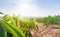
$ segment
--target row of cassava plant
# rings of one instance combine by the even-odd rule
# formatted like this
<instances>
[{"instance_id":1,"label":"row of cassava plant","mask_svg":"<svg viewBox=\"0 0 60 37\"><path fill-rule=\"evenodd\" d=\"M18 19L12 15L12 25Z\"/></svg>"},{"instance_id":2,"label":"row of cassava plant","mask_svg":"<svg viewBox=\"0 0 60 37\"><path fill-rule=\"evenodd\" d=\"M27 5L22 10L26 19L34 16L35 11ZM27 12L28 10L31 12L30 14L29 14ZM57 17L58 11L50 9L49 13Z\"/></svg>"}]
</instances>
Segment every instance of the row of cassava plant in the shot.
<instances>
[{"instance_id":1,"label":"row of cassava plant","mask_svg":"<svg viewBox=\"0 0 60 37\"><path fill-rule=\"evenodd\" d=\"M9 15L4 15L3 17L2 16L0 21L3 21L1 23L2 26L3 26L1 29L3 28L3 31L1 30L3 32L5 30L5 32L3 34L0 35L2 37L1 35L3 35L4 34L4 37L32 37L31 33L30 33L30 29L37 29L37 25L35 24L35 19L34 18L21 18L20 16L16 16L17 15L9 16ZM6 25L6 28L5 25ZM4 19L2 20L2 19ZM9 26L7 27L7 26ZM12 27L10 28L10 27ZM6 24L5 23L6 23ZM11 25L11 26L10 26ZM6 36L5 36L6 35Z\"/></svg>"},{"instance_id":2,"label":"row of cassava plant","mask_svg":"<svg viewBox=\"0 0 60 37\"><path fill-rule=\"evenodd\" d=\"M50 16L38 18L36 18L36 22L41 22L47 24L45 25L50 25L48 24L53 25L54 24L59 25L60 23L60 16L58 15L54 15L56 16Z\"/></svg>"},{"instance_id":3,"label":"row of cassava plant","mask_svg":"<svg viewBox=\"0 0 60 37\"><path fill-rule=\"evenodd\" d=\"M35 23L35 19L33 18L22 18L18 16L13 15L15 16L11 17L13 18L15 22L17 27L21 29L24 33L26 37L32 37L31 32L30 34L30 29L37 29L37 25Z\"/></svg>"},{"instance_id":4,"label":"row of cassava plant","mask_svg":"<svg viewBox=\"0 0 60 37\"><path fill-rule=\"evenodd\" d=\"M7 16L7 15L0 17L0 37L25 37L24 33L22 33L24 32L20 30L22 29L20 29L16 26L15 25L15 24L12 18ZM0 12L1 15L3 13L1 12Z\"/></svg>"}]
</instances>

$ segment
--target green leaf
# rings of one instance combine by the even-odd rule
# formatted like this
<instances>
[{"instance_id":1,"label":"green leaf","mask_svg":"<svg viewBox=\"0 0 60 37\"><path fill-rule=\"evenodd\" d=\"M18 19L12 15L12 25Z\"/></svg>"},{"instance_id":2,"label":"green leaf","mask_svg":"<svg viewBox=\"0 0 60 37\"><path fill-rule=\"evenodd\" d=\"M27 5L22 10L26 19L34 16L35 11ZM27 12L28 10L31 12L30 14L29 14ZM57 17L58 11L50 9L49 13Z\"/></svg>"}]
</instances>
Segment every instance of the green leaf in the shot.
<instances>
[{"instance_id":1,"label":"green leaf","mask_svg":"<svg viewBox=\"0 0 60 37\"><path fill-rule=\"evenodd\" d=\"M6 37L7 36L6 33L5 29L0 25L0 37Z\"/></svg>"},{"instance_id":2,"label":"green leaf","mask_svg":"<svg viewBox=\"0 0 60 37\"><path fill-rule=\"evenodd\" d=\"M1 11L0 14L3 14Z\"/></svg>"},{"instance_id":3,"label":"green leaf","mask_svg":"<svg viewBox=\"0 0 60 37\"><path fill-rule=\"evenodd\" d=\"M0 22L4 28L8 30L16 37L25 37L22 31L15 26L16 25L11 25L5 21L3 20L0 21Z\"/></svg>"}]
</instances>

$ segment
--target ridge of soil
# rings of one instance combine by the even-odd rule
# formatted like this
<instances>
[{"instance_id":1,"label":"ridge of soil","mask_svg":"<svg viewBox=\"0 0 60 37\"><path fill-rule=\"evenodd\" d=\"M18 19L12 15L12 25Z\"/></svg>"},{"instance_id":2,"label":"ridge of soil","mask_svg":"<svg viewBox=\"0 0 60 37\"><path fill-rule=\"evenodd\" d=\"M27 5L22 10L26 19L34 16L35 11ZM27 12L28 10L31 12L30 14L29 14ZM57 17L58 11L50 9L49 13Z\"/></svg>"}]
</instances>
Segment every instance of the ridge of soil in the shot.
<instances>
[{"instance_id":1,"label":"ridge of soil","mask_svg":"<svg viewBox=\"0 0 60 37\"><path fill-rule=\"evenodd\" d=\"M60 25L50 25L48 26L42 23L37 23L38 29L36 30L32 30L30 31L32 35L32 37L60 37Z\"/></svg>"}]
</instances>

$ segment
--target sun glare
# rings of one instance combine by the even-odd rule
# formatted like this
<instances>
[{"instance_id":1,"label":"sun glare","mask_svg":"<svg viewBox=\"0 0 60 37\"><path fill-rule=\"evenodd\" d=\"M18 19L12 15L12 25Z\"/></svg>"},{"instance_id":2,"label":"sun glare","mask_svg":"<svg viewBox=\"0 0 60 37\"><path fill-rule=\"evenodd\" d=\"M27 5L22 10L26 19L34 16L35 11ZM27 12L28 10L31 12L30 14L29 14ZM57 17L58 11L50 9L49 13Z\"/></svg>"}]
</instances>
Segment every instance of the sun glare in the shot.
<instances>
[{"instance_id":1,"label":"sun glare","mask_svg":"<svg viewBox=\"0 0 60 37\"><path fill-rule=\"evenodd\" d=\"M31 0L22 0L21 3L21 16L28 16L29 12L28 13L30 6L28 3L32 1Z\"/></svg>"}]
</instances>

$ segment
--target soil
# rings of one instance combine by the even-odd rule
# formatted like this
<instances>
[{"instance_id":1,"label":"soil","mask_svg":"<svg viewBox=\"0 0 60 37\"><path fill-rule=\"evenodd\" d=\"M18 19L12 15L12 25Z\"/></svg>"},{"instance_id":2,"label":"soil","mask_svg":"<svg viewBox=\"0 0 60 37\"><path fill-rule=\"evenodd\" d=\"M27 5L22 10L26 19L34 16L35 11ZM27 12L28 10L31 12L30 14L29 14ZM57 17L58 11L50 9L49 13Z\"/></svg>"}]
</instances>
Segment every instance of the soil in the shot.
<instances>
[{"instance_id":1,"label":"soil","mask_svg":"<svg viewBox=\"0 0 60 37\"><path fill-rule=\"evenodd\" d=\"M38 25L38 29L36 30L32 30L30 31L33 37L60 37L60 25L50 25L48 26L42 23L35 23Z\"/></svg>"}]
</instances>

